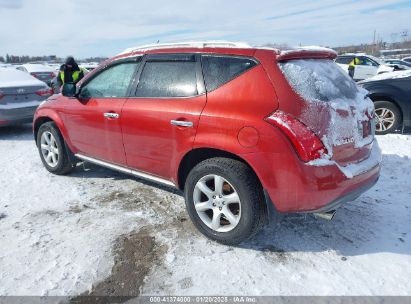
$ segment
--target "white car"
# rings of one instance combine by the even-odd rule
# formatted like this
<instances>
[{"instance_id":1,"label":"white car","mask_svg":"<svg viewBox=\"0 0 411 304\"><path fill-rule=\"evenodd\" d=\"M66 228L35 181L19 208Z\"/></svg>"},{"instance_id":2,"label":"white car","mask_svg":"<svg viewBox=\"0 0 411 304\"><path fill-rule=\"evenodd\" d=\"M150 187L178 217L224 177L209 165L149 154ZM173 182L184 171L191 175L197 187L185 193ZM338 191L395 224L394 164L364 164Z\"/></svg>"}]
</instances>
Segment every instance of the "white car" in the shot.
<instances>
[{"instance_id":1,"label":"white car","mask_svg":"<svg viewBox=\"0 0 411 304\"><path fill-rule=\"evenodd\" d=\"M34 77L44 82L49 85L50 85L52 80L57 74L53 68L47 65L43 64L22 64L24 65L17 66L16 69L28 73Z\"/></svg>"},{"instance_id":2,"label":"white car","mask_svg":"<svg viewBox=\"0 0 411 304\"><path fill-rule=\"evenodd\" d=\"M96 62L91 62L87 63L84 63L79 66L82 67L86 69L87 71L91 71L96 68L97 68L99 64Z\"/></svg>"},{"instance_id":3,"label":"white car","mask_svg":"<svg viewBox=\"0 0 411 304\"><path fill-rule=\"evenodd\" d=\"M363 54L343 54L345 55L340 55L335 59L336 63L348 73L348 68L351 61L358 57L361 63L356 65L355 67L353 79L357 81L366 79L382 73L389 72L393 72L394 68L387 65L382 61L374 56Z\"/></svg>"}]
</instances>

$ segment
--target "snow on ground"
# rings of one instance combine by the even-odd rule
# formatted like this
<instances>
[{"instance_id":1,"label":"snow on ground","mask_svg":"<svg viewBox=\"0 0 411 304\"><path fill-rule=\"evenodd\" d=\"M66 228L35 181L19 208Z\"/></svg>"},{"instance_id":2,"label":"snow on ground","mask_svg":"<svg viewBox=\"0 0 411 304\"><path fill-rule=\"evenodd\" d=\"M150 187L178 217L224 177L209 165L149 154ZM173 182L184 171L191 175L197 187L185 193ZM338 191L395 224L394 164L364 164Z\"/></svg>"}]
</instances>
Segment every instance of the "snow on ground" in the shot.
<instances>
[{"instance_id":1,"label":"snow on ground","mask_svg":"<svg viewBox=\"0 0 411 304\"><path fill-rule=\"evenodd\" d=\"M183 197L165 188L159 188L128 176L93 166L79 167L70 176L54 176L43 168L31 135L30 126L0 129L0 246L0 295L75 295L91 289L93 285L110 276L114 260L115 244L120 235L143 230L148 231L159 245L165 246L165 252L151 268L141 289L142 294L209 295L336 295L411 295L411 190L409 181L411 177L411 135L389 135L377 137L383 152L382 175L377 185L353 202L339 209L333 221L327 222L308 215L289 215L280 224L267 226L255 239L237 247L222 246L206 239L196 231L185 213Z\"/></svg>"}]
</instances>

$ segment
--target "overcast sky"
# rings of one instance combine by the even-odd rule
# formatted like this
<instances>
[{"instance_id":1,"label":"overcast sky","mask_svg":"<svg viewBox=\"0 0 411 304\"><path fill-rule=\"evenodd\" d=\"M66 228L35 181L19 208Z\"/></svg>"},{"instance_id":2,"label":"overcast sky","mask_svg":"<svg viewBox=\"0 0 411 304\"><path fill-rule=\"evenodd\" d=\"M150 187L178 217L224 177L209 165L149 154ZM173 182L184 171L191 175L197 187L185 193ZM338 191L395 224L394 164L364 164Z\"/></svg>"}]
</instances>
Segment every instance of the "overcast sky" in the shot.
<instances>
[{"instance_id":1,"label":"overcast sky","mask_svg":"<svg viewBox=\"0 0 411 304\"><path fill-rule=\"evenodd\" d=\"M112 56L131 46L150 43L195 40L222 40L243 41L255 45L261 45L267 43L286 43L290 45L319 45L332 47L365 42L372 42L374 30L386 41L390 42L394 38L400 39L399 34L396 38L392 33L398 33L405 29L411 30L411 0L331 0L327 1L263 0L246 1L216 0L148 0L144 1L128 0L60 0L0 0L0 55L10 54L21 55L38 55L55 54L59 56L73 55L78 57L95 56Z\"/></svg>"}]
</instances>

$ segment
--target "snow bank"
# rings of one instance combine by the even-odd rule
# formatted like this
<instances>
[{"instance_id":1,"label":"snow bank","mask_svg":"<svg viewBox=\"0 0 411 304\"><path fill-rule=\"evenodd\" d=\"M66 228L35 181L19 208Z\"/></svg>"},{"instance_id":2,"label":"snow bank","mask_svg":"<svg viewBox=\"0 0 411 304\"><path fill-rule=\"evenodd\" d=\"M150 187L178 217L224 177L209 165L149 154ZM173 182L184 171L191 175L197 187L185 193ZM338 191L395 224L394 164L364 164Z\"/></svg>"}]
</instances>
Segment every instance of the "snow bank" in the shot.
<instances>
[{"instance_id":1,"label":"snow bank","mask_svg":"<svg viewBox=\"0 0 411 304\"><path fill-rule=\"evenodd\" d=\"M0 88L14 87L33 86L46 86L43 82L33 77L27 73L15 69L5 68L0 68Z\"/></svg>"},{"instance_id":2,"label":"snow bank","mask_svg":"<svg viewBox=\"0 0 411 304\"><path fill-rule=\"evenodd\" d=\"M411 70L404 70L402 71L396 71L385 73L379 74L377 75L362 81L361 82L361 83L373 81L377 81L389 79L399 79L404 78L411 77Z\"/></svg>"}]
</instances>

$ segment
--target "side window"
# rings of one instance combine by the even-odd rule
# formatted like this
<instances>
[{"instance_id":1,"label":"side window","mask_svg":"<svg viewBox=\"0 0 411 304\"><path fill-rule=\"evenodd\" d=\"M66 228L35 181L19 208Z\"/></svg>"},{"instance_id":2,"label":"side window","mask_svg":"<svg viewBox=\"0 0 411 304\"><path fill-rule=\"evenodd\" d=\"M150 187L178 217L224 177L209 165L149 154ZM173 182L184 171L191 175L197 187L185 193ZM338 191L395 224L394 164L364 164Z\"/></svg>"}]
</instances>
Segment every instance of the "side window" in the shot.
<instances>
[{"instance_id":1,"label":"side window","mask_svg":"<svg viewBox=\"0 0 411 304\"><path fill-rule=\"evenodd\" d=\"M212 91L224 84L230 81L249 69L257 65L256 61L248 58L242 58L236 57L224 56L202 55L202 61L203 71L205 80L206 88L208 92Z\"/></svg>"},{"instance_id":2,"label":"side window","mask_svg":"<svg viewBox=\"0 0 411 304\"><path fill-rule=\"evenodd\" d=\"M338 57L337 56L336 63L343 64L349 64L353 59L353 57Z\"/></svg>"},{"instance_id":3,"label":"side window","mask_svg":"<svg viewBox=\"0 0 411 304\"><path fill-rule=\"evenodd\" d=\"M193 56L193 60L189 61L147 61L141 74L136 94L137 97L188 97L198 95L197 87L196 68L196 63Z\"/></svg>"},{"instance_id":4,"label":"side window","mask_svg":"<svg viewBox=\"0 0 411 304\"><path fill-rule=\"evenodd\" d=\"M360 61L359 65L372 66L378 66L374 61L366 57L357 57L361 60Z\"/></svg>"},{"instance_id":5,"label":"side window","mask_svg":"<svg viewBox=\"0 0 411 304\"><path fill-rule=\"evenodd\" d=\"M378 65L375 61L370 59L366 58L365 63L366 65L373 66L377 67Z\"/></svg>"},{"instance_id":6,"label":"side window","mask_svg":"<svg viewBox=\"0 0 411 304\"><path fill-rule=\"evenodd\" d=\"M85 98L120 97L126 97L128 88L130 84L132 78L136 69L140 64L140 62L130 62L128 63L122 63L109 68L103 71L95 77L82 88L81 93L81 97Z\"/></svg>"}]
</instances>

